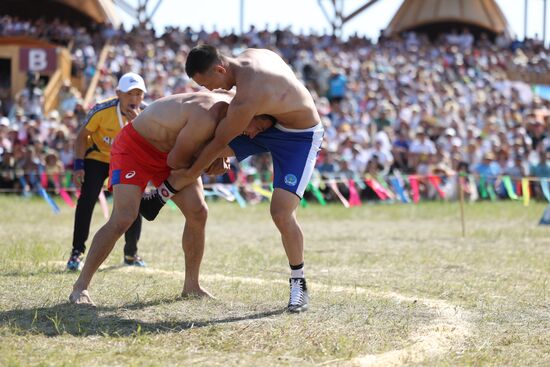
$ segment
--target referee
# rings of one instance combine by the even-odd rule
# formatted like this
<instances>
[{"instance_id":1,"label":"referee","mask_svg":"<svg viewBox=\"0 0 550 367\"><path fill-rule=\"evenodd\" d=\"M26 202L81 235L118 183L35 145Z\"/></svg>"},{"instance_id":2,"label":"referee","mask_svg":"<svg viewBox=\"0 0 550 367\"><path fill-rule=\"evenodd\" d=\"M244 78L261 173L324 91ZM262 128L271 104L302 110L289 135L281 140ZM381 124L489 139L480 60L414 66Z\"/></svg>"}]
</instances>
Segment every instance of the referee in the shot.
<instances>
[{"instance_id":1,"label":"referee","mask_svg":"<svg viewBox=\"0 0 550 367\"><path fill-rule=\"evenodd\" d=\"M75 143L75 155L73 179L76 187L81 189L76 209L73 235L72 252L67 264L67 270L76 271L81 268L81 264L86 247L85 243L88 238L92 214L99 194L109 173L109 167L111 146L115 137L123 127L134 119L143 107L143 97L146 92L145 83L140 75L133 73L126 73L120 78L116 92L118 96L98 103L90 110L77 135ZM137 243L140 237L142 220L139 214L135 221L125 234L124 261L125 265L145 266L145 262L137 255Z\"/></svg>"}]
</instances>

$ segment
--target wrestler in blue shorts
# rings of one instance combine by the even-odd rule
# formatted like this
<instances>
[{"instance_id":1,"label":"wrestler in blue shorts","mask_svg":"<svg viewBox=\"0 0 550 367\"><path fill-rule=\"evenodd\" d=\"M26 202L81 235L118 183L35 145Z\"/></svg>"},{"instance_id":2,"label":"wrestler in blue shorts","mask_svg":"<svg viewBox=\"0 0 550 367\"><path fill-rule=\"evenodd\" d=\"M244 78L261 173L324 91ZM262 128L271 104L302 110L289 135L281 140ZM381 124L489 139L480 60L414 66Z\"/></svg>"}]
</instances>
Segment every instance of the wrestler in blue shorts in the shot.
<instances>
[{"instance_id":1,"label":"wrestler in blue shorts","mask_svg":"<svg viewBox=\"0 0 550 367\"><path fill-rule=\"evenodd\" d=\"M324 129L320 123L308 129L300 130L286 128L277 123L252 138L242 135L238 136L229 143L230 148L234 151L236 158L240 161L252 155L266 152L270 152L272 156L274 172L274 179L273 184L274 188L280 188L295 194L301 199L311 178L323 137Z\"/></svg>"}]
</instances>

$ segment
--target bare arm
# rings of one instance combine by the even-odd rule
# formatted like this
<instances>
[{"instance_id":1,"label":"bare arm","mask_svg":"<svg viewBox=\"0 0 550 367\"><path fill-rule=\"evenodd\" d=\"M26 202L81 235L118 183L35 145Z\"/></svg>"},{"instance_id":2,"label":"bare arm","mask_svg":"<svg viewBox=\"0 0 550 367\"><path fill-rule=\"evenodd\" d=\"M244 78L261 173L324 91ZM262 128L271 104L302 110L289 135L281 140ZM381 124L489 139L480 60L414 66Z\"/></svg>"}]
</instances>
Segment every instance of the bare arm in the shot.
<instances>
[{"instance_id":1,"label":"bare arm","mask_svg":"<svg viewBox=\"0 0 550 367\"><path fill-rule=\"evenodd\" d=\"M255 105L250 102L245 102L236 96L229 106L226 117L220 122L215 132L214 138L207 144L189 170L188 175L194 177L198 177L204 169L210 166L215 159L222 153L231 140L243 132L255 114Z\"/></svg>"},{"instance_id":2,"label":"bare arm","mask_svg":"<svg viewBox=\"0 0 550 367\"><path fill-rule=\"evenodd\" d=\"M77 159L83 159L86 151L87 138L92 133L88 130L87 130L85 126L82 126L79 131L75 139L74 150L75 155L74 158Z\"/></svg>"},{"instance_id":3,"label":"bare arm","mask_svg":"<svg viewBox=\"0 0 550 367\"><path fill-rule=\"evenodd\" d=\"M199 151L212 137L214 133L216 125L215 121L210 115L204 114L200 115L196 114L190 117L187 123L177 136L174 146L167 156L167 165L174 169L188 168L192 163L194 157Z\"/></svg>"}]
</instances>

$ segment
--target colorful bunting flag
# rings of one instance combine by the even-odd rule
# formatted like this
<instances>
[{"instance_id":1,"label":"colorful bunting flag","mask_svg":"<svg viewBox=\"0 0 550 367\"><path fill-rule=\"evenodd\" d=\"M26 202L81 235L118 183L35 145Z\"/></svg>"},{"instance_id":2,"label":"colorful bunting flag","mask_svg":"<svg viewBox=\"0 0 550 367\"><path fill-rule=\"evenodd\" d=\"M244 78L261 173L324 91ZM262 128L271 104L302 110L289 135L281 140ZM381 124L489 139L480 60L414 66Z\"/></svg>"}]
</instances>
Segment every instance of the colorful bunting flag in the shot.
<instances>
[{"instance_id":1,"label":"colorful bunting flag","mask_svg":"<svg viewBox=\"0 0 550 367\"><path fill-rule=\"evenodd\" d=\"M443 199L445 198L445 194L443 190L442 190L440 186L441 184L441 177L433 175L432 175L428 177L429 181L436 190L441 198Z\"/></svg>"},{"instance_id":2,"label":"colorful bunting flag","mask_svg":"<svg viewBox=\"0 0 550 367\"><path fill-rule=\"evenodd\" d=\"M350 206L349 202L347 200L341 193L337 186L336 182L333 180L332 180L328 182L328 186L330 187L337 196L342 203L346 208L349 208Z\"/></svg>"},{"instance_id":3,"label":"colorful bunting flag","mask_svg":"<svg viewBox=\"0 0 550 367\"><path fill-rule=\"evenodd\" d=\"M109 210L107 201L104 193L102 188L102 190L100 192L98 197L101 209L106 220L107 219L109 218Z\"/></svg>"},{"instance_id":4,"label":"colorful bunting flag","mask_svg":"<svg viewBox=\"0 0 550 367\"><path fill-rule=\"evenodd\" d=\"M503 176L502 181L508 196L510 197L510 199L516 200L519 198L518 197L514 190L513 184L510 177L508 176Z\"/></svg>"},{"instance_id":5,"label":"colorful bunting flag","mask_svg":"<svg viewBox=\"0 0 550 367\"><path fill-rule=\"evenodd\" d=\"M550 191L548 179L541 179L540 183L543 194L546 199L546 200L550 202Z\"/></svg>"},{"instance_id":6,"label":"colorful bunting flag","mask_svg":"<svg viewBox=\"0 0 550 367\"><path fill-rule=\"evenodd\" d=\"M522 182L521 180L522 185L523 199L524 206L528 206L530 201L530 193L529 182L528 178L522 178Z\"/></svg>"},{"instance_id":7,"label":"colorful bunting flag","mask_svg":"<svg viewBox=\"0 0 550 367\"><path fill-rule=\"evenodd\" d=\"M418 203L420 199L419 188L418 180L417 176L415 176L411 175L410 177L409 175L409 182L411 187L413 198L414 203Z\"/></svg>"},{"instance_id":8,"label":"colorful bunting flag","mask_svg":"<svg viewBox=\"0 0 550 367\"><path fill-rule=\"evenodd\" d=\"M357 206L361 206L361 203L359 194L356 188L355 183L353 179L349 179L348 181L349 189L349 203L350 207Z\"/></svg>"}]
</instances>

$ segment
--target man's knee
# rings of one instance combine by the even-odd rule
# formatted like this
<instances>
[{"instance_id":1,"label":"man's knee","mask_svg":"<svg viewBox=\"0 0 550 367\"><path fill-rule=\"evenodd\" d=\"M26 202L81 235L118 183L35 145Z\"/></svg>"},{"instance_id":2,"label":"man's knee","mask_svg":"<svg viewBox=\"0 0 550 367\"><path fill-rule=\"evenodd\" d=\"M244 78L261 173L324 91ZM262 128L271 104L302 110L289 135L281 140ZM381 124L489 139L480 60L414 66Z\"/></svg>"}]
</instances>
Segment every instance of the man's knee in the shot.
<instances>
[{"instance_id":1,"label":"man's knee","mask_svg":"<svg viewBox=\"0 0 550 367\"><path fill-rule=\"evenodd\" d=\"M188 221L199 224L205 224L207 220L208 214L208 208L207 204L203 202L199 205L188 210L184 213L187 221Z\"/></svg>"},{"instance_id":2,"label":"man's knee","mask_svg":"<svg viewBox=\"0 0 550 367\"><path fill-rule=\"evenodd\" d=\"M113 229L118 233L122 234L126 232L134 222L137 217L137 213L136 215L132 215L127 213L119 213L121 214L113 215L109 221L110 224Z\"/></svg>"},{"instance_id":3,"label":"man's knee","mask_svg":"<svg viewBox=\"0 0 550 367\"><path fill-rule=\"evenodd\" d=\"M286 208L271 205L270 212L273 221L277 226L284 225L288 224L292 219L292 214L293 212L286 209Z\"/></svg>"}]
</instances>

